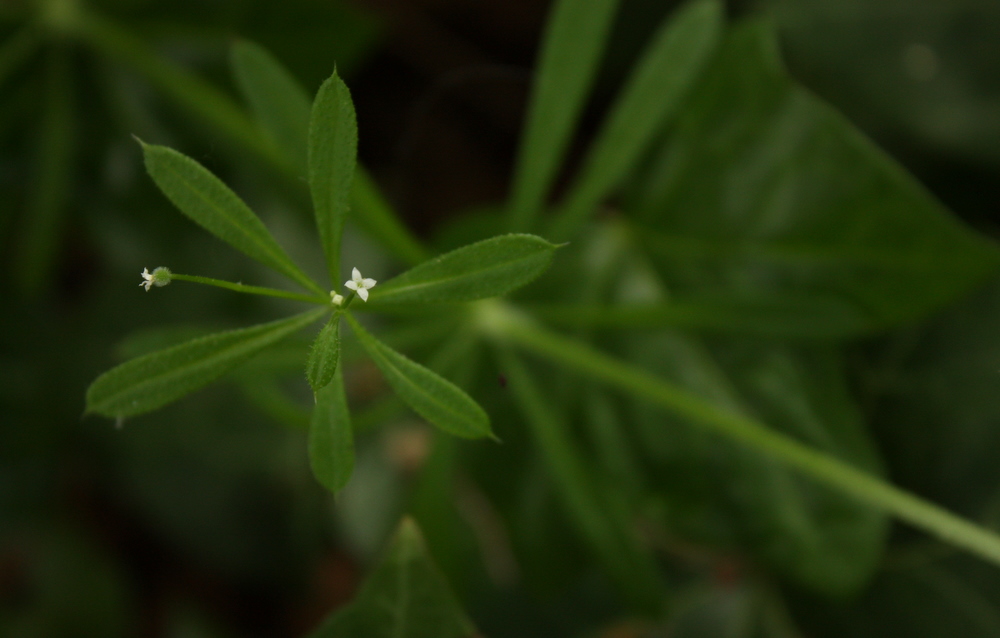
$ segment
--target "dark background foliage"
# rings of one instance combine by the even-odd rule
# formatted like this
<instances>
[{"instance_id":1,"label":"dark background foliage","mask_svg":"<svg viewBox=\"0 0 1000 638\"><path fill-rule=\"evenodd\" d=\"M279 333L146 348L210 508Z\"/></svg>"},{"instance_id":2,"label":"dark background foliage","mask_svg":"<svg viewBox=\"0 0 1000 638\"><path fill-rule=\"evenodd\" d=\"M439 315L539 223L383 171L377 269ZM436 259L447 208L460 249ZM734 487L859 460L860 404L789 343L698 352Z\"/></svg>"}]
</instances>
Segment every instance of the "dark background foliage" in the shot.
<instances>
[{"instance_id":1,"label":"dark background foliage","mask_svg":"<svg viewBox=\"0 0 1000 638\"><path fill-rule=\"evenodd\" d=\"M268 283L270 275L223 249L172 210L145 175L132 134L183 150L217 172L247 198L293 254L317 256L302 202L263 165L136 73L59 28L59 14L76 3L14 1L0 5L0 47L8 47L41 14L40 43L15 67L16 52L0 59L0 632L12 636L298 636L350 598L404 507L433 514L436 475L419 469L448 467L456 452L440 440L429 457L428 431L404 417L359 441L357 477L335 508L308 472L303 432L287 426L304 416L277 394L266 365L249 366L231 381L117 429L105 420L80 418L86 384L111 364L170 340L161 328L191 332L273 318L279 304L180 285L148 297L137 288L140 268L183 263L186 271ZM312 93L335 64L352 90L358 114L360 159L419 236L448 245L440 230L469 211L492 207L506 196L536 48L549 3L537 0L214 1L96 0L87 4L175 63L235 95L226 59L232 38L252 39L272 51ZM909 169L954 212L987 234L995 235L1000 199L1000 5L984 0L775 1L764 7L774 12L792 76L840 110ZM854 387L894 482L976 519L997 521L1000 340L996 335L999 284L995 283L927 326L907 328L849 347ZM522 540L496 539L482 556L473 541L499 533L490 504L472 483L449 488L466 520L481 522L438 559L486 635L639 635L639 627L618 621L606 587L581 560L587 551L568 534L543 481L520 494ZM1000 578L994 569L896 530L899 546L866 594L837 604L789 587L790 615L807 635L995 635L1000 633ZM705 582L674 628L676 635L735 635L754 598L741 559L672 547ZM609 52L568 164L570 169L646 39L673 3L627 0L616 23ZM485 486L542 472L536 458L505 458L501 451L478 468L476 479ZM349 391L370 422L377 422L381 380L364 367L351 377ZM268 361L295 374L303 344L293 343ZM379 268L380 253L355 233L349 250ZM736 17L763 7L740 1L728 7ZM287 382L287 393L305 398L303 383Z\"/></svg>"}]
</instances>

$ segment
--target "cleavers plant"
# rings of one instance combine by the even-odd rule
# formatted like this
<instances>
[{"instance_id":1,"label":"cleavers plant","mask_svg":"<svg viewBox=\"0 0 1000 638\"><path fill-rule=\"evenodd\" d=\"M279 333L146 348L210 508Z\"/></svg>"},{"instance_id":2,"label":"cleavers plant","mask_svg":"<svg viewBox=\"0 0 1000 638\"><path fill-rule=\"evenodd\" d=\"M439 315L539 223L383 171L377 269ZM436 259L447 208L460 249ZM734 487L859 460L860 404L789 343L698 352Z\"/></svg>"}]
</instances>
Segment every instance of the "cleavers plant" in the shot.
<instances>
[{"instance_id":1,"label":"cleavers plant","mask_svg":"<svg viewBox=\"0 0 1000 638\"><path fill-rule=\"evenodd\" d=\"M87 393L87 412L122 419L157 409L221 377L255 354L321 319L325 320L304 363L315 399L309 429L309 459L317 480L335 493L348 484L354 463L353 432L340 359L342 320L403 403L446 433L467 439L496 438L489 414L522 422L577 533L632 609L654 617L663 610L666 586L652 549L636 535L631 519L639 511L678 534L745 548L778 574L833 596L856 592L872 577L885 543L888 514L1000 566L1000 536L884 481L881 461L851 394L836 344L928 317L982 283L1000 267L998 248L959 224L919 185L830 108L797 86L782 69L770 23L756 18L727 26L718 0L691 0L658 30L613 104L564 196L549 210L548 198L592 86L618 1L558 0L546 33L508 207L476 228L471 242L433 258L398 222L356 163L357 128L350 92L334 72L311 103L276 61L254 44L237 43L233 53L234 72L274 156L306 175L330 286L307 277L239 196L197 162L171 149L141 142L148 173L179 210L218 238L301 286L301 293L157 270L143 273L145 289L180 280L314 304L316 309L258 326L214 334L131 360L97 378ZM352 606L330 619L315 635L469 636L474 629L426 558L416 526L405 521L386 560ZM395 317L456 317L463 333L489 345L488 364L508 377L515 410L480 392L482 405L454 383L382 342L355 316L363 311ZM341 272L343 228L352 218L410 269L384 282L364 278L365 264L353 264L350 280ZM568 415L582 411L586 437L571 429ZM426 600L413 599L410 579L419 579ZM719 513L712 528L698 507ZM614 196L617 209L601 209ZM492 299L519 291L513 300Z\"/></svg>"}]
</instances>

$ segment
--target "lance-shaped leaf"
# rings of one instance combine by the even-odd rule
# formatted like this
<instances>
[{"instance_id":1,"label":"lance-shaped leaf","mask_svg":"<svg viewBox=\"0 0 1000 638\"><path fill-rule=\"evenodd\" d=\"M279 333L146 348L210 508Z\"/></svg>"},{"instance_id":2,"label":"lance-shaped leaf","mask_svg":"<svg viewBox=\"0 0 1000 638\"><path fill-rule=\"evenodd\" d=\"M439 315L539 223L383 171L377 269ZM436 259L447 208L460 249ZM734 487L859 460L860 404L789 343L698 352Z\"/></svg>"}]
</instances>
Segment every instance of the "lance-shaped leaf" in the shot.
<instances>
[{"instance_id":1,"label":"lance-shaped leaf","mask_svg":"<svg viewBox=\"0 0 1000 638\"><path fill-rule=\"evenodd\" d=\"M348 483L354 468L354 448L352 427L344 387L342 371L338 366L331 381L316 393L316 403L310 423L308 449L311 468L317 481L332 492L336 493Z\"/></svg>"},{"instance_id":2,"label":"lance-shaped leaf","mask_svg":"<svg viewBox=\"0 0 1000 638\"><path fill-rule=\"evenodd\" d=\"M248 328L216 333L128 361L99 376L88 389L86 399L86 414L94 413L115 418L132 416L154 410L207 385L263 349L317 320L327 309L321 308L285 319Z\"/></svg>"},{"instance_id":3,"label":"lance-shaped leaf","mask_svg":"<svg viewBox=\"0 0 1000 638\"><path fill-rule=\"evenodd\" d=\"M307 360L306 370L307 378L314 394L318 394L320 390L330 383L338 366L340 343L339 331L340 319L339 311L331 319L321 330L314 341Z\"/></svg>"},{"instance_id":4,"label":"lance-shaped leaf","mask_svg":"<svg viewBox=\"0 0 1000 638\"><path fill-rule=\"evenodd\" d=\"M309 279L292 261L256 215L231 189L198 162L170 148L146 144L140 140L148 172L162 192L171 200L180 211L217 237L248 256L284 274L305 287L321 294L326 293Z\"/></svg>"},{"instance_id":5,"label":"lance-shaped leaf","mask_svg":"<svg viewBox=\"0 0 1000 638\"><path fill-rule=\"evenodd\" d=\"M460 437L471 438L493 436L488 416L482 408L462 390L425 367L418 364L379 341L369 333L349 314L344 314L361 344L371 357L397 395L415 411L430 422L445 431Z\"/></svg>"},{"instance_id":6,"label":"lance-shaped leaf","mask_svg":"<svg viewBox=\"0 0 1000 638\"><path fill-rule=\"evenodd\" d=\"M530 230L543 205L584 106L598 67L620 0L559 0L554 3L535 72L529 109L516 164L517 169L513 180L510 208L512 230Z\"/></svg>"},{"instance_id":7,"label":"lance-shaped leaf","mask_svg":"<svg viewBox=\"0 0 1000 638\"><path fill-rule=\"evenodd\" d=\"M414 522L408 518L402 522L395 536L388 554L368 579L353 602L327 619L309 638L336 638L354 636L369 638L471 638L478 635L477 630L461 607L444 577L429 556L422 535Z\"/></svg>"},{"instance_id":8,"label":"lance-shaped leaf","mask_svg":"<svg viewBox=\"0 0 1000 638\"><path fill-rule=\"evenodd\" d=\"M613 190L633 167L658 131L675 116L686 96L715 50L723 22L723 10L719 0L694 0L683 7L661 26L611 110L589 152L568 199L554 225L552 237L569 238L600 201Z\"/></svg>"},{"instance_id":9,"label":"lance-shaped leaf","mask_svg":"<svg viewBox=\"0 0 1000 638\"><path fill-rule=\"evenodd\" d=\"M335 283L340 281L339 270L340 244L344 221L349 209L352 181L356 162L357 130L355 111L348 88L335 72L321 86L313 103L309 125L308 154L309 181L316 221L331 279Z\"/></svg>"},{"instance_id":10,"label":"lance-shaped leaf","mask_svg":"<svg viewBox=\"0 0 1000 638\"><path fill-rule=\"evenodd\" d=\"M532 281L548 268L558 246L534 235L522 234L509 234L495 237L468 245L425 262L373 289L371 296L372 302L399 303L442 302L465 302L497 296L514 290Z\"/></svg>"},{"instance_id":11,"label":"lance-shaped leaf","mask_svg":"<svg viewBox=\"0 0 1000 638\"><path fill-rule=\"evenodd\" d=\"M240 88L259 125L270 139L295 162L296 167L303 171L306 165L307 146L310 112L310 98L293 76L268 51L256 44L245 40L237 40L232 46L230 54L231 66Z\"/></svg>"}]
</instances>

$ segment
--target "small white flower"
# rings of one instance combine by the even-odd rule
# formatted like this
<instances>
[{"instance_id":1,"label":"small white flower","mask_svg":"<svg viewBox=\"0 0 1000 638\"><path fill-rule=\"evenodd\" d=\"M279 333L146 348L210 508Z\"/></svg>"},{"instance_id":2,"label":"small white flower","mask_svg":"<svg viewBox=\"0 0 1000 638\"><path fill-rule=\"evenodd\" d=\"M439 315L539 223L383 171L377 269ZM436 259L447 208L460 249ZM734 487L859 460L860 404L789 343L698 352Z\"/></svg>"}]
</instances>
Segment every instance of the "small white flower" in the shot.
<instances>
[{"instance_id":1,"label":"small white flower","mask_svg":"<svg viewBox=\"0 0 1000 638\"><path fill-rule=\"evenodd\" d=\"M146 267L141 274L144 280L139 287L145 287L147 293L153 285L160 287L164 286L170 283L172 276L170 270L164 267L157 267L151 274Z\"/></svg>"},{"instance_id":2,"label":"small white flower","mask_svg":"<svg viewBox=\"0 0 1000 638\"><path fill-rule=\"evenodd\" d=\"M377 284L376 280L369 278L362 279L361 275L358 269L355 267L352 271L352 279L347 281L344 285L348 288L357 292L358 296L364 301L367 302L368 296L368 290L372 288Z\"/></svg>"},{"instance_id":3,"label":"small white flower","mask_svg":"<svg viewBox=\"0 0 1000 638\"><path fill-rule=\"evenodd\" d=\"M343 296L332 291L331 290L330 295L332 304L337 306L341 306L344 300Z\"/></svg>"}]
</instances>

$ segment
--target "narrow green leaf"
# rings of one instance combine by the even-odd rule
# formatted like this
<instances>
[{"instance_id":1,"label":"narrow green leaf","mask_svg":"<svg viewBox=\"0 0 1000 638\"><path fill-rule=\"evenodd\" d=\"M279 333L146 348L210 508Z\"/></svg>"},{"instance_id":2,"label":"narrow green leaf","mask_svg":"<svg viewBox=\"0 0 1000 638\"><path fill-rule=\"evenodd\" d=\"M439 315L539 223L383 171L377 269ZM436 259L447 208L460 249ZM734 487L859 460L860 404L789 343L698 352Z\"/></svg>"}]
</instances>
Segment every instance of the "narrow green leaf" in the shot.
<instances>
[{"instance_id":1,"label":"narrow green leaf","mask_svg":"<svg viewBox=\"0 0 1000 638\"><path fill-rule=\"evenodd\" d=\"M523 234L510 234L496 237L465 246L425 262L377 287L371 293L372 301L391 303L454 302L472 301L502 295L529 283L547 269L558 246L536 236Z\"/></svg>"},{"instance_id":2,"label":"narrow green leaf","mask_svg":"<svg viewBox=\"0 0 1000 638\"><path fill-rule=\"evenodd\" d=\"M314 394L318 395L319 391L331 382L338 367L340 348L340 313L336 311L329 322L321 329L312 346L307 361L306 368L307 378Z\"/></svg>"},{"instance_id":3,"label":"narrow green leaf","mask_svg":"<svg viewBox=\"0 0 1000 638\"><path fill-rule=\"evenodd\" d=\"M30 195L26 208L15 270L17 283L22 292L30 294L38 293L52 273L63 228L70 193L76 132L74 112L73 70L69 53L64 47L58 46L50 51L46 67L45 94L40 133L37 144L35 173L32 180Z\"/></svg>"},{"instance_id":4,"label":"narrow green leaf","mask_svg":"<svg viewBox=\"0 0 1000 638\"><path fill-rule=\"evenodd\" d=\"M493 435L487 414L473 399L455 385L382 343L369 333L349 314L344 314L362 345L382 372L386 380L400 398L422 417L443 430L460 437L477 438Z\"/></svg>"},{"instance_id":5,"label":"narrow green leaf","mask_svg":"<svg viewBox=\"0 0 1000 638\"><path fill-rule=\"evenodd\" d=\"M613 190L632 169L653 138L678 112L680 106L716 48L723 23L723 10L719 0L691 0L661 26L611 109L590 149L567 200L554 222L552 236L562 239L570 237L592 212L597 204Z\"/></svg>"},{"instance_id":6,"label":"narrow green leaf","mask_svg":"<svg viewBox=\"0 0 1000 638\"><path fill-rule=\"evenodd\" d=\"M308 447L311 468L317 481L333 493L339 492L348 482L352 474L354 465L354 448L352 427L344 387L342 369L338 367L332 377L332 383L329 383L316 392L316 403L310 423Z\"/></svg>"},{"instance_id":7,"label":"narrow green leaf","mask_svg":"<svg viewBox=\"0 0 1000 638\"><path fill-rule=\"evenodd\" d=\"M223 241L252 258L284 274L305 287L320 294L326 293L308 278L291 260L260 220L241 199L218 178L196 161L170 148L140 142L144 153L147 171L161 190L181 212Z\"/></svg>"},{"instance_id":8,"label":"narrow green leaf","mask_svg":"<svg viewBox=\"0 0 1000 638\"><path fill-rule=\"evenodd\" d=\"M666 597L666 590L651 553L639 544L632 531L627 516L621 516L621 510L604 502L593 480L593 472L576 447L562 419L553 411L535 380L520 359L507 348L500 348L499 355L515 398L550 471L569 514L574 520L579 530L632 605L644 612L654 615L660 612Z\"/></svg>"},{"instance_id":9,"label":"narrow green leaf","mask_svg":"<svg viewBox=\"0 0 1000 638\"><path fill-rule=\"evenodd\" d=\"M309 97L293 76L263 47L245 40L236 40L230 49L230 62L239 87L264 133L295 162L297 167L304 172L306 164L310 111Z\"/></svg>"},{"instance_id":10,"label":"narrow green leaf","mask_svg":"<svg viewBox=\"0 0 1000 638\"><path fill-rule=\"evenodd\" d=\"M462 609L444 577L432 560L417 525L407 517L399 527L386 557L369 577L352 603L328 618L309 638L340 638L353 637L376 638L471 638L478 635L474 625Z\"/></svg>"},{"instance_id":11,"label":"narrow green leaf","mask_svg":"<svg viewBox=\"0 0 1000 638\"><path fill-rule=\"evenodd\" d=\"M620 0L558 0L548 21L534 82L529 110L517 161L511 201L511 229L517 231L530 230L544 202L585 103Z\"/></svg>"},{"instance_id":12,"label":"narrow green leaf","mask_svg":"<svg viewBox=\"0 0 1000 638\"><path fill-rule=\"evenodd\" d=\"M308 142L308 157L309 181L316 222L326 259L331 280L335 285L340 283L340 246L343 227L349 208L352 184L356 161L357 137L356 115L348 88L335 72L322 84L313 103L309 125Z\"/></svg>"},{"instance_id":13,"label":"narrow green leaf","mask_svg":"<svg viewBox=\"0 0 1000 638\"><path fill-rule=\"evenodd\" d=\"M154 410L178 399L210 383L263 349L315 321L329 310L320 308L285 319L248 328L222 332L200 338L126 362L101 375L88 388L86 399L86 414L94 413L114 418L133 416Z\"/></svg>"}]
</instances>

